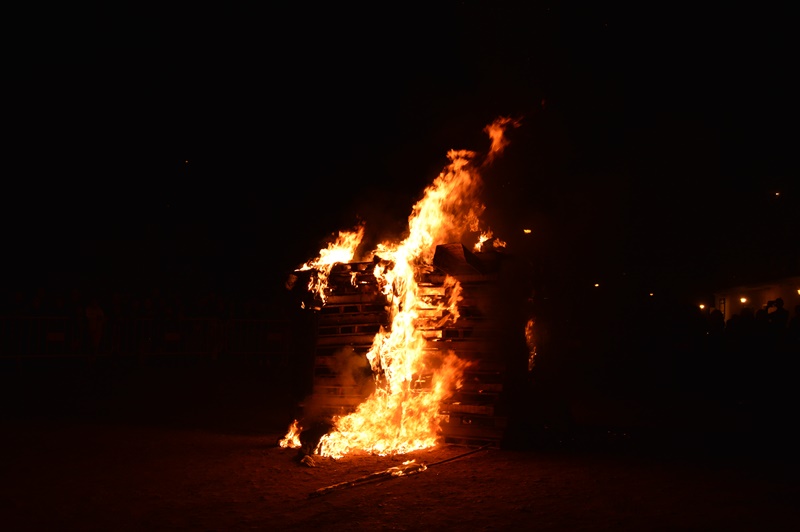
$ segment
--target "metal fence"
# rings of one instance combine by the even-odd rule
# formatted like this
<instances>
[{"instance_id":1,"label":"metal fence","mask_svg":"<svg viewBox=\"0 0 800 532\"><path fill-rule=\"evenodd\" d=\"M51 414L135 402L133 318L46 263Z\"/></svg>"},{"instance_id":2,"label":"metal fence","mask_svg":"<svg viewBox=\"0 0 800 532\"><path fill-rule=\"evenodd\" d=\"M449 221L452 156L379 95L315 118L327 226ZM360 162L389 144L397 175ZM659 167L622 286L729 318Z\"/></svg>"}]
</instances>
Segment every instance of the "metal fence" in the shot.
<instances>
[{"instance_id":1,"label":"metal fence","mask_svg":"<svg viewBox=\"0 0 800 532\"><path fill-rule=\"evenodd\" d=\"M143 318L116 319L106 321L101 328L92 328L86 320L57 317L0 317L0 358L19 360L41 358L148 356L243 357L254 357L285 364L292 346L290 322L284 320L193 318L166 320Z\"/></svg>"}]
</instances>

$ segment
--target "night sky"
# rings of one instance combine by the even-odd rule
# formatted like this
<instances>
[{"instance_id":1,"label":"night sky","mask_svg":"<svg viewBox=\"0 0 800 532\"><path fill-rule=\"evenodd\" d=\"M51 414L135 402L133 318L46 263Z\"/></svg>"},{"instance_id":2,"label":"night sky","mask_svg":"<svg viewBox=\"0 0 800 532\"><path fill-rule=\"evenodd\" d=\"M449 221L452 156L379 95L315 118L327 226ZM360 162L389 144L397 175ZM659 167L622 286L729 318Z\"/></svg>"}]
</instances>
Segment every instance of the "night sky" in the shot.
<instances>
[{"instance_id":1,"label":"night sky","mask_svg":"<svg viewBox=\"0 0 800 532\"><path fill-rule=\"evenodd\" d=\"M446 162L447 149L485 150L489 143L481 129L500 115L521 119L505 155L486 175L487 217L498 236L512 243L525 224L535 231L525 250L541 276L557 286L626 279L641 290L693 291L799 273L800 256L792 224L797 222L798 203L796 47L789 9L757 5L712 9L666 4L631 10L602 3L580 8L556 2L463 2L441 2L435 7L405 3L364 8L341 5L241 8L194 4L157 10L125 2L102 8L62 7L17 15L4 84L12 90L5 100L3 226L7 283L65 285L92 282L100 287L173 283L235 291L259 291L280 285L285 274L315 254L327 236L364 219L375 236L403 230L412 206Z\"/></svg>"}]
</instances>

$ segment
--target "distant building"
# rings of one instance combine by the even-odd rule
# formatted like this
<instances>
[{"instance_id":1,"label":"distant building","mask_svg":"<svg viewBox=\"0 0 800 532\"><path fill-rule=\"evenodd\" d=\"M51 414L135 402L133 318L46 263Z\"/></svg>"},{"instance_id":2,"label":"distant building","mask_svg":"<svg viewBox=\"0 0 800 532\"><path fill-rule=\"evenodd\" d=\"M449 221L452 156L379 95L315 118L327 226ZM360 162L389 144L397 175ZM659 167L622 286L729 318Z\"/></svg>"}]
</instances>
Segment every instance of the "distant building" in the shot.
<instances>
[{"instance_id":1,"label":"distant building","mask_svg":"<svg viewBox=\"0 0 800 532\"><path fill-rule=\"evenodd\" d=\"M800 276L794 276L763 283L735 286L717 291L714 295L715 305L723 314L726 321L736 314L740 314L743 309L748 307L754 311L767 307L769 302L773 302L780 297L784 302L784 308L792 313L796 305L800 304Z\"/></svg>"}]
</instances>

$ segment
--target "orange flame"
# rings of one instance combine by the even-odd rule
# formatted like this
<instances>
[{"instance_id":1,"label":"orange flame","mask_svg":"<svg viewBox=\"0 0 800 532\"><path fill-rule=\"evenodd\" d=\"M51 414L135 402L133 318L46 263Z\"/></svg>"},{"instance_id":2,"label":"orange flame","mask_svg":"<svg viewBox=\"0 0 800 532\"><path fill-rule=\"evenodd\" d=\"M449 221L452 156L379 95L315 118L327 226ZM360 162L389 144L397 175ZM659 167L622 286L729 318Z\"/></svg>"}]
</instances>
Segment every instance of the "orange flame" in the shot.
<instances>
[{"instance_id":1,"label":"orange flame","mask_svg":"<svg viewBox=\"0 0 800 532\"><path fill-rule=\"evenodd\" d=\"M476 153L466 150L451 150L448 154L450 163L426 189L423 198L414 205L408 220L408 237L396 244L384 242L372 254L384 259L375 265L374 274L380 288L389 301L390 326L377 334L367 355L372 368L376 386L374 392L352 412L335 418L333 430L321 438L315 453L336 458L356 450L382 455L401 454L435 445L440 437L441 403L460 387L463 371L470 364L450 352L444 353L427 349L426 332L457 320L461 289L458 280L448 276L444 283L449 298L435 302L418 283L419 274L431 271L436 245L461 241L470 233L480 232L480 218L485 206L478 199L482 182L474 164ZM303 267L322 270L308 288L323 296L327 277L334 263L351 261L363 235L363 226L353 233L340 233L337 241L321 252L320 257ZM492 141L486 163L507 146L503 133L508 125L519 125L510 118L501 118L485 128ZM291 447L299 446L299 424L295 422L280 445ZM484 231L478 246L491 237L491 231Z\"/></svg>"},{"instance_id":2,"label":"orange flame","mask_svg":"<svg viewBox=\"0 0 800 532\"><path fill-rule=\"evenodd\" d=\"M321 250L319 256L303 264L298 270L315 270L316 274L309 279L308 291L319 296L324 304L326 297L327 280L331 270L335 264L353 261L357 249L363 239L365 228L364 224L360 224L352 231L340 231L336 240L330 243L327 248Z\"/></svg>"}]
</instances>

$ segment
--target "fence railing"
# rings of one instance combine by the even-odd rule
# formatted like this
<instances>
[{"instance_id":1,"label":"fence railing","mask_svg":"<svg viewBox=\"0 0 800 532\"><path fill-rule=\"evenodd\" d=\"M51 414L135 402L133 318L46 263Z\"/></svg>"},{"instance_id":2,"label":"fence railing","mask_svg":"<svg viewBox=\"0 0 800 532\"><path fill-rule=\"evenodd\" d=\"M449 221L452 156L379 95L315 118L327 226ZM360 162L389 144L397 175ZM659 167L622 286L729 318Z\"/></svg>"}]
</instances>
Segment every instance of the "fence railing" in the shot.
<instances>
[{"instance_id":1,"label":"fence railing","mask_svg":"<svg viewBox=\"0 0 800 532\"><path fill-rule=\"evenodd\" d=\"M16 360L53 357L136 356L178 355L195 356L265 357L275 362L285 362L292 347L291 329L287 320L192 318L161 320L146 318L115 319L104 322L101 328L93 327L87 321L60 317L0 317L0 358Z\"/></svg>"}]
</instances>

